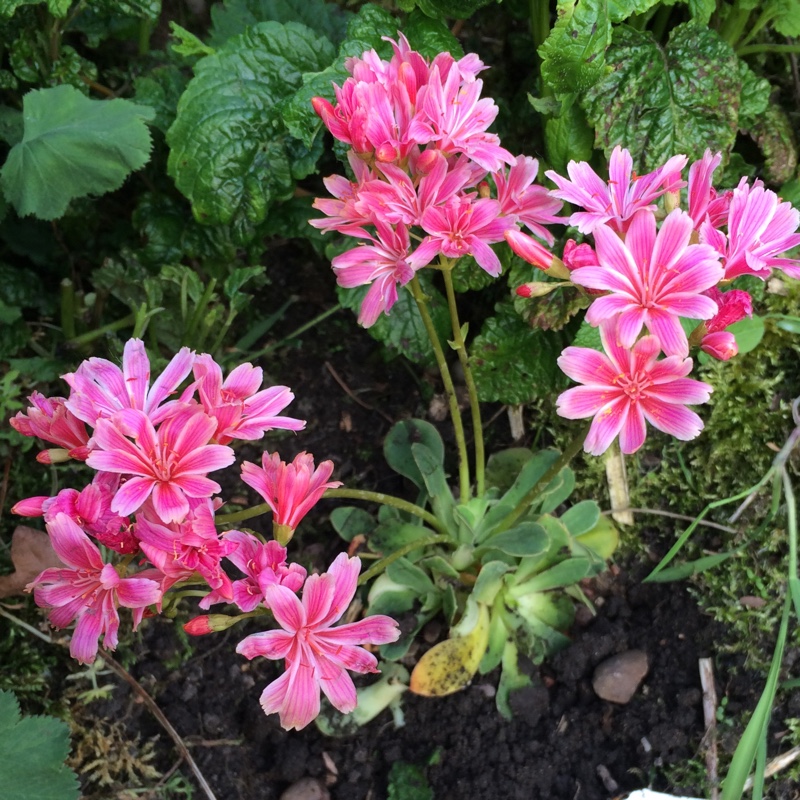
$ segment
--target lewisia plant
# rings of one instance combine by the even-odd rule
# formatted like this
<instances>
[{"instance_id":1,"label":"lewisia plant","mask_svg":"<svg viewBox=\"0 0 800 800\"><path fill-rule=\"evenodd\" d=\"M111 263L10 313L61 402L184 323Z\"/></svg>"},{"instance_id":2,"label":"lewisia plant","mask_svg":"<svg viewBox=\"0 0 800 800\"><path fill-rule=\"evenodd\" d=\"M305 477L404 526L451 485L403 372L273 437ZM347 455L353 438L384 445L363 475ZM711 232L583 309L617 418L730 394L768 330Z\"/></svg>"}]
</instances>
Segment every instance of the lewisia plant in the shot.
<instances>
[{"instance_id":1,"label":"lewisia plant","mask_svg":"<svg viewBox=\"0 0 800 800\"><path fill-rule=\"evenodd\" d=\"M80 490L66 488L53 497L22 498L12 510L21 515L43 517L52 546L65 568L47 568L27 586L56 628L75 625L70 648L73 658L90 665L100 649L115 650L120 624L119 607L131 608L134 629L144 616L169 611L183 598L199 596L201 609L225 602L235 614L202 615L186 623L187 632L201 634L223 629L245 618L270 613L282 630L247 637L238 650L248 657L285 658L286 673L265 690L264 711L278 713L286 728L302 728L319 713L319 686L342 712L355 708L355 689L345 671L376 672L378 662L359 645L391 643L399 634L396 622L385 615L335 627L353 597L360 568L359 558L338 558L326 574L308 576L305 567L287 561L286 544L297 525L327 489L341 485L329 480L334 466L328 460L315 468L313 458L305 452L286 465L276 453L264 455L262 467L244 462L241 474L269 503L254 513L272 510L277 542L237 530L218 531L236 521L237 515L219 516L221 486L208 475L230 466L235 459L232 441L260 439L268 429L302 430L305 422L281 414L295 397L286 386L262 388L262 370L249 364L238 365L223 381L222 370L208 354L197 355L184 347L150 386L150 364L142 342L134 338L125 345L121 366L93 357L64 377L71 389L68 398L31 396L31 407L10 421L15 430L59 446L39 460L47 464L77 458L96 471L91 483ZM245 577L231 579L231 567ZM272 648L253 643L279 641ZM294 596L302 590L304 605ZM298 711L287 697L301 704ZM256 515L249 510L237 518Z\"/></svg>"}]
</instances>

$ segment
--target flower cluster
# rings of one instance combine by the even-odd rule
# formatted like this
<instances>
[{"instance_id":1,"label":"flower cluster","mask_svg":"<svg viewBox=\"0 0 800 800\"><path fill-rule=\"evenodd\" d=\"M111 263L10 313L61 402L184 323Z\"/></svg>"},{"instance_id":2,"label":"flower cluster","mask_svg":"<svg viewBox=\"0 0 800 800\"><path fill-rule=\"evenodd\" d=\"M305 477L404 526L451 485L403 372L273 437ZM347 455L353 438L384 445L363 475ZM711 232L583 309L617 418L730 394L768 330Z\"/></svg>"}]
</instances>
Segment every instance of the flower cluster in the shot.
<instances>
[{"instance_id":1,"label":"flower cluster","mask_svg":"<svg viewBox=\"0 0 800 800\"><path fill-rule=\"evenodd\" d=\"M585 321L600 329L605 354L571 346L558 361L565 373L583 385L560 395L557 411L567 418L594 417L585 448L600 455L619 434L623 452L633 453L644 442L646 422L681 439L691 439L701 431L702 421L684 406L707 400L712 387L686 377L692 369L691 346L723 361L737 354L736 340L727 327L753 313L748 293L728 286L739 275L766 278L774 267L800 278L800 264L781 255L800 243L799 213L758 181L742 180L735 190L717 194L711 182L722 155L709 152L688 171L688 211L678 208L687 156L678 154L647 175L636 175L631 154L618 146L611 155L607 182L586 163L569 162L567 178L548 170L554 191L534 184L539 166L533 158L511 155L487 129L499 111L491 99L481 97L483 64L473 54L457 60L445 52L428 62L401 36L388 63L371 50L346 62L352 76L334 89L336 103L316 97L312 104L333 136L348 144L352 179L335 175L324 181L334 199L317 199L314 206L327 216L310 222L324 231L335 230L362 240L358 246L334 258L332 265L341 287L369 285L358 320L369 327L398 300L398 290L429 264L449 270L458 258L469 255L491 276L499 275L502 264L491 246L505 240L519 256L561 280L560 284L533 282L516 289L524 298L543 294L570 283L592 299ZM561 221L557 215L565 200L578 208L564 221L595 240L593 245L568 239L561 260L550 251L555 239L545 225Z\"/></svg>"},{"instance_id":2,"label":"flower cluster","mask_svg":"<svg viewBox=\"0 0 800 800\"><path fill-rule=\"evenodd\" d=\"M346 62L351 75L341 87L335 86L336 106L322 98L314 98L314 108L334 137L352 146L348 157L354 180L341 176L329 176L324 183L335 199L317 199L314 206L327 216L310 223L324 231L335 230L363 240L358 246L334 258L332 264L338 283L347 288L370 285L361 307L359 322L368 328L395 304L399 288L413 279L416 273L439 257L441 264L470 254L489 275L499 276L502 265L490 245L503 241L505 233L522 225L551 245L554 239L544 224L555 222L562 203L534 182L538 172L537 160L523 156L515 157L500 145L498 136L486 131L499 111L492 99L480 97L483 84L478 75L485 67L475 54L456 60L446 52L427 62L400 34L390 61L382 61L373 50ZM495 185L495 197L490 197L489 177ZM412 239L422 240L418 247L412 248Z\"/></svg>"},{"instance_id":3,"label":"flower cluster","mask_svg":"<svg viewBox=\"0 0 800 800\"><path fill-rule=\"evenodd\" d=\"M266 689L265 711L278 711L285 727L304 727L318 712L320 687L343 712L354 708L352 682L343 670L375 671L375 660L357 644L391 642L399 636L395 621L384 616L333 628L353 597L360 566L358 559L337 560L326 575L308 575L301 565L287 562L286 544L302 519L327 490L341 484L329 480L334 466L329 460L315 467L312 456L302 452L288 465L276 454L264 454L263 465L242 464L242 480L261 494L271 510L276 540L265 542L250 533L234 530L218 534L215 514L223 504L220 485L208 475L235 462L231 441L260 439L269 429L302 430L305 422L281 414L295 396L284 386L262 389L262 369L243 363L226 376L210 356L181 349L151 386L149 361L141 341L134 339L126 343L121 368L106 359L90 358L64 377L71 390L67 398L47 398L35 392L31 407L10 422L17 431L57 445L38 460L48 463L78 458L97 471L92 482L81 490L66 488L54 497L32 497L19 501L12 510L21 515L43 517L54 549L65 567L45 569L28 587L55 627L63 628L76 621L70 652L80 663L94 662L102 635L105 649L117 647L120 606L132 609L134 629L145 616L181 599L180 589L190 583L208 586L200 608L227 602L246 615L271 611L284 630L248 637L240 650L251 659L259 647L248 642L262 636L282 643L263 652L269 658L286 658L287 674ZM323 594L328 606L320 617L318 605L302 618L289 610L302 588L304 600ZM197 617L186 626L193 633L211 632L210 617ZM232 580L224 566L226 561L245 576Z\"/></svg>"},{"instance_id":4,"label":"flower cluster","mask_svg":"<svg viewBox=\"0 0 800 800\"><path fill-rule=\"evenodd\" d=\"M696 437L703 427L700 418L684 406L707 401L712 387L686 377L691 370L690 345L698 346L714 358L726 360L737 354L736 338L725 328L753 314L749 293L728 286L741 274L766 279L774 267L800 278L800 262L781 256L786 250L800 245L800 213L756 180L751 187L744 178L735 190L718 195L711 182L722 155L709 152L690 166L688 180L688 212L677 208L680 173L688 159L679 155L648 175L634 176L630 153L617 146L610 159L608 185L585 163L568 165L569 181L554 172L546 173L557 185L554 195L584 209L571 215L569 223L594 236L594 246L568 241L561 264L533 240L516 237L508 241L520 256L548 271L557 271L593 296L585 321L599 328L605 355L587 348L567 347L558 362L565 373L583 386L567 390L558 399L558 413L570 419L594 417L584 448L593 455L603 453L618 434L623 453L633 453L645 440L645 422L684 441ZM670 210L658 227L659 212L651 201L664 194L671 196ZM692 320L693 330L688 335L683 324Z\"/></svg>"}]
</instances>

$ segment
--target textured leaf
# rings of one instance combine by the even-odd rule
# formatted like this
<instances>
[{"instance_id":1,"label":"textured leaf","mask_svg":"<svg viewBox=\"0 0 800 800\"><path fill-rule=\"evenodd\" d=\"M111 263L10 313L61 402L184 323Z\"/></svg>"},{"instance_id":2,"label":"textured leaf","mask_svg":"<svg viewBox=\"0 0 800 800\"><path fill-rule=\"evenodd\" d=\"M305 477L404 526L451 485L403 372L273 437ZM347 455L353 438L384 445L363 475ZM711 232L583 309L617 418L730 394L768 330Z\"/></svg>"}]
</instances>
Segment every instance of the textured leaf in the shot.
<instances>
[{"instance_id":1,"label":"textured leaf","mask_svg":"<svg viewBox=\"0 0 800 800\"><path fill-rule=\"evenodd\" d=\"M770 24L778 34L788 37L797 37L800 33L800 0L772 0L768 5L779 11L776 17Z\"/></svg>"},{"instance_id":2,"label":"textured leaf","mask_svg":"<svg viewBox=\"0 0 800 800\"><path fill-rule=\"evenodd\" d=\"M769 101L772 88L766 79L758 77L743 60L739 60L739 71L742 87L741 91L738 124L740 130L748 130L757 123L760 118L769 107Z\"/></svg>"},{"instance_id":3,"label":"textured leaf","mask_svg":"<svg viewBox=\"0 0 800 800\"><path fill-rule=\"evenodd\" d=\"M448 17L459 19L467 19L479 9L499 0L400 0L397 5L404 11L411 11L416 8L429 17L435 19L442 19Z\"/></svg>"},{"instance_id":4,"label":"textured leaf","mask_svg":"<svg viewBox=\"0 0 800 800\"><path fill-rule=\"evenodd\" d=\"M473 342L471 361L481 401L515 404L531 402L535 398L547 395L564 385L564 378L557 365L556 360L565 344L560 335L532 329L525 324L506 303L497 307L497 315L486 320L481 333Z\"/></svg>"},{"instance_id":5,"label":"textured leaf","mask_svg":"<svg viewBox=\"0 0 800 800\"><path fill-rule=\"evenodd\" d=\"M176 39L176 43L171 45L171 49L176 53L185 57L204 56L214 54L214 48L207 46L195 35L178 24L174 20L170 22L170 28L172 36Z\"/></svg>"},{"instance_id":6,"label":"textured leaf","mask_svg":"<svg viewBox=\"0 0 800 800\"><path fill-rule=\"evenodd\" d=\"M575 101L560 110L558 116L548 119L545 124L545 151L550 167L558 173L565 174L567 165L570 160L579 161L589 161L592 155L593 147L593 133L586 120L585 114L581 108Z\"/></svg>"},{"instance_id":7,"label":"textured leaf","mask_svg":"<svg viewBox=\"0 0 800 800\"><path fill-rule=\"evenodd\" d=\"M348 20L352 15L335 4L324 0L226 0L222 3L215 3L211 8L212 25L210 35L210 42L215 47L219 47L232 37L245 32L247 28L262 22L272 21L280 23L299 22L334 43L340 42L344 37Z\"/></svg>"},{"instance_id":8,"label":"textured leaf","mask_svg":"<svg viewBox=\"0 0 800 800\"><path fill-rule=\"evenodd\" d=\"M601 0L560 0L557 5L557 20L547 39L537 51L542 59L541 73L544 80L556 94L581 93L596 83L603 76L605 62L603 55L611 40L611 30L607 4Z\"/></svg>"},{"instance_id":9,"label":"textured leaf","mask_svg":"<svg viewBox=\"0 0 800 800\"><path fill-rule=\"evenodd\" d=\"M613 43L605 55L612 70L586 92L584 102L589 120L596 130L596 143L609 155L616 144L623 144L631 151L637 172L650 171L676 153L685 153L692 160L701 158L707 148L727 153L732 146L738 129L738 114L741 86L738 75L738 61L731 47L714 31L693 23L685 23L674 28L665 49L647 32L640 32L625 26L615 28Z\"/></svg>"},{"instance_id":10,"label":"textured leaf","mask_svg":"<svg viewBox=\"0 0 800 800\"><path fill-rule=\"evenodd\" d=\"M399 298L388 314L381 315L375 324L368 329L369 334L395 353L403 355L411 361L424 366L435 364L435 356L415 301L410 291L407 287L398 289ZM428 309L441 342L445 342L451 334L450 320L446 301L439 291L430 286L428 276L420 275L420 279L424 289L429 298ZM364 286L353 289L336 288L339 300L344 306L357 313L369 287Z\"/></svg>"},{"instance_id":11,"label":"textured leaf","mask_svg":"<svg viewBox=\"0 0 800 800\"><path fill-rule=\"evenodd\" d=\"M165 134L175 119L179 100L188 82L185 72L174 65L168 65L150 70L146 75L138 77L134 80L135 98L137 104L151 107L155 111L154 126Z\"/></svg>"},{"instance_id":12,"label":"textured leaf","mask_svg":"<svg viewBox=\"0 0 800 800\"><path fill-rule=\"evenodd\" d=\"M693 20L702 25L707 25L711 16L716 9L716 0L687 0L691 16Z\"/></svg>"},{"instance_id":13,"label":"textured leaf","mask_svg":"<svg viewBox=\"0 0 800 800\"><path fill-rule=\"evenodd\" d=\"M20 6L37 4L43 0L0 0L0 17L11 17ZM55 17L60 18L65 16L71 4L72 0L47 0L47 8L50 14Z\"/></svg>"},{"instance_id":14,"label":"textured leaf","mask_svg":"<svg viewBox=\"0 0 800 800\"><path fill-rule=\"evenodd\" d=\"M129 173L142 167L150 158L151 138L144 121L154 116L152 109L119 99L102 101L88 99L72 86L64 86L28 92L23 101L24 131L22 140L12 148L0 173L0 184L5 195L20 215L33 214L42 219L51 220L63 215L72 199L91 194L101 194L119 188Z\"/></svg>"},{"instance_id":15,"label":"textured leaf","mask_svg":"<svg viewBox=\"0 0 800 800\"><path fill-rule=\"evenodd\" d=\"M77 800L79 793L77 777L64 763L70 751L69 729L66 723L51 717L21 717L19 706L15 697L11 692L0 690L0 782L3 800Z\"/></svg>"},{"instance_id":16,"label":"textured leaf","mask_svg":"<svg viewBox=\"0 0 800 800\"><path fill-rule=\"evenodd\" d=\"M403 32L409 40L411 46L425 57L431 59L441 52L449 52L456 59L463 57L464 52L458 40L454 37L449 28L443 21L429 17L419 9L415 9L411 14L403 26Z\"/></svg>"},{"instance_id":17,"label":"textured leaf","mask_svg":"<svg viewBox=\"0 0 800 800\"><path fill-rule=\"evenodd\" d=\"M320 70L334 58L333 48L329 41L301 24L265 22L248 29L245 33L230 39L218 52L199 61L195 68L195 75L179 101L177 118L166 135L170 150L168 170L180 191L190 199L195 217L200 221L219 224L238 222L259 223L264 221L270 202L290 196L293 190L290 158L280 113L280 103L301 86L303 72Z\"/></svg>"},{"instance_id":18,"label":"textured leaf","mask_svg":"<svg viewBox=\"0 0 800 800\"><path fill-rule=\"evenodd\" d=\"M750 127L749 133L756 142L764 155L765 163L764 178L771 183L783 183L794 176L797 168L797 145L792 123L784 110L776 105L771 105L757 118Z\"/></svg>"}]
</instances>

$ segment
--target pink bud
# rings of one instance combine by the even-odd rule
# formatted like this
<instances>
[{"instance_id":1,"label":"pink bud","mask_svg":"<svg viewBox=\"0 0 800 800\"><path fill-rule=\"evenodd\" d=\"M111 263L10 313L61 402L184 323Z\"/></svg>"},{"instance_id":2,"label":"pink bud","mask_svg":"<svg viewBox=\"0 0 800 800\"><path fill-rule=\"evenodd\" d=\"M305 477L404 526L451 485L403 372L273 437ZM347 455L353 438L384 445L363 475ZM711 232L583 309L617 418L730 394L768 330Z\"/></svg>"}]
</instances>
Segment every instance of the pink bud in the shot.
<instances>
[{"instance_id":1,"label":"pink bud","mask_svg":"<svg viewBox=\"0 0 800 800\"><path fill-rule=\"evenodd\" d=\"M426 175L431 172L440 158L442 157L439 151L435 149L425 149L419 156L416 162L415 167L416 172L421 175Z\"/></svg>"},{"instance_id":2,"label":"pink bud","mask_svg":"<svg viewBox=\"0 0 800 800\"><path fill-rule=\"evenodd\" d=\"M513 252L524 260L545 271L552 265L554 257L550 252L531 237L522 233L518 229L514 228L505 231L504 235Z\"/></svg>"},{"instance_id":3,"label":"pink bud","mask_svg":"<svg viewBox=\"0 0 800 800\"><path fill-rule=\"evenodd\" d=\"M387 163L393 162L397 159L398 155L396 148L388 142L384 142L375 150L376 159L378 162Z\"/></svg>"},{"instance_id":4,"label":"pink bud","mask_svg":"<svg viewBox=\"0 0 800 800\"><path fill-rule=\"evenodd\" d=\"M573 239L569 239L565 245L562 260L569 270L573 270L579 268L589 266L598 266L598 261L595 253L590 245L583 243L579 245Z\"/></svg>"},{"instance_id":5,"label":"pink bud","mask_svg":"<svg viewBox=\"0 0 800 800\"><path fill-rule=\"evenodd\" d=\"M43 515L43 503L50 498L46 496L35 496L20 501L11 508L11 512L23 516L35 517Z\"/></svg>"},{"instance_id":6,"label":"pink bud","mask_svg":"<svg viewBox=\"0 0 800 800\"><path fill-rule=\"evenodd\" d=\"M185 623L183 627L186 633L190 635L197 636L206 635L215 632L225 630L231 626L237 620L227 615L217 614L203 615L194 618Z\"/></svg>"},{"instance_id":7,"label":"pink bud","mask_svg":"<svg viewBox=\"0 0 800 800\"><path fill-rule=\"evenodd\" d=\"M48 465L56 463L60 463L68 461L71 457L68 450L61 448L52 448L38 452L36 458L37 462Z\"/></svg>"},{"instance_id":8,"label":"pink bud","mask_svg":"<svg viewBox=\"0 0 800 800\"><path fill-rule=\"evenodd\" d=\"M708 333L703 339L701 345L702 350L717 360L726 361L738 354L738 346L734 336L730 332L724 331Z\"/></svg>"}]
</instances>

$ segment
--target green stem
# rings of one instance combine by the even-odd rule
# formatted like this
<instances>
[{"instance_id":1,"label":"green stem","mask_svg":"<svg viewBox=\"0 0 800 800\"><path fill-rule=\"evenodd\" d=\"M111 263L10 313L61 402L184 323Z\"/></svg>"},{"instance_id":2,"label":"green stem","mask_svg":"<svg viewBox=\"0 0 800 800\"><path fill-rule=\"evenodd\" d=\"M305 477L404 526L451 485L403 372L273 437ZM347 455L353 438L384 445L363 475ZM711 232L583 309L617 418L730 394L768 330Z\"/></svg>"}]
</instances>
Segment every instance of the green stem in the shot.
<instances>
[{"instance_id":1,"label":"green stem","mask_svg":"<svg viewBox=\"0 0 800 800\"><path fill-rule=\"evenodd\" d=\"M251 356L252 360L266 355L298 337L308 330L312 328L343 308L341 304L336 305L318 315L311 320L305 323L290 333L280 341L269 345Z\"/></svg>"},{"instance_id":2,"label":"green stem","mask_svg":"<svg viewBox=\"0 0 800 800\"><path fill-rule=\"evenodd\" d=\"M118 320L77 336L70 338L67 343L70 345L77 346L89 343L98 338L126 327L132 326L135 322L136 317L132 313Z\"/></svg>"},{"instance_id":3,"label":"green stem","mask_svg":"<svg viewBox=\"0 0 800 800\"><path fill-rule=\"evenodd\" d=\"M183 344L189 346L193 343L192 340L198 325L205 312L213 294L217 282L215 278L210 278L200 299L193 313L190 321L183 338Z\"/></svg>"},{"instance_id":4,"label":"green stem","mask_svg":"<svg viewBox=\"0 0 800 800\"><path fill-rule=\"evenodd\" d=\"M747 26L750 16L750 9L742 8L741 0L736 0L723 26L720 31L720 37L733 47L740 39Z\"/></svg>"},{"instance_id":5,"label":"green stem","mask_svg":"<svg viewBox=\"0 0 800 800\"><path fill-rule=\"evenodd\" d=\"M415 300L428 336L434 351L435 358L442 378L449 405L458 451L459 462L460 502L467 502L471 495L468 457L466 443L461 415L457 400L455 389L442 347L426 305L426 299L417 275L408 284Z\"/></svg>"},{"instance_id":6,"label":"green stem","mask_svg":"<svg viewBox=\"0 0 800 800\"><path fill-rule=\"evenodd\" d=\"M147 303L142 303L135 313L134 322L134 326L132 334L132 338L136 338L141 339L149 320L149 316L147 312Z\"/></svg>"},{"instance_id":7,"label":"green stem","mask_svg":"<svg viewBox=\"0 0 800 800\"><path fill-rule=\"evenodd\" d=\"M764 10L761 13L746 35L742 40L740 44L740 48L746 45L751 41L752 41L763 28L777 16L774 8L769 7Z\"/></svg>"},{"instance_id":8,"label":"green stem","mask_svg":"<svg viewBox=\"0 0 800 800\"><path fill-rule=\"evenodd\" d=\"M468 354L459 319L455 293L451 271L453 261L449 266L443 263L443 272L454 339L458 356L464 373L470 404L475 447L475 466L476 492L479 497L483 496L485 489L485 455L483 431L479 400L476 386L469 362Z\"/></svg>"},{"instance_id":9,"label":"green stem","mask_svg":"<svg viewBox=\"0 0 800 800\"><path fill-rule=\"evenodd\" d=\"M672 6L663 5L659 7L652 20L652 24L650 30L653 37L656 41L662 41L668 23L672 12Z\"/></svg>"},{"instance_id":10,"label":"green stem","mask_svg":"<svg viewBox=\"0 0 800 800\"><path fill-rule=\"evenodd\" d=\"M365 490L349 489L328 489L322 496L326 499L355 499L387 505L409 513L423 520L440 533L445 534L447 529L434 515L414 504L394 496ZM271 511L269 504L263 503L240 511L222 515L218 515L214 522L219 525L236 523L247 520Z\"/></svg>"},{"instance_id":11,"label":"green stem","mask_svg":"<svg viewBox=\"0 0 800 800\"><path fill-rule=\"evenodd\" d=\"M736 49L736 55L740 57L753 54L764 53L775 53L779 54L783 53L788 54L800 52L800 44L775 44L766 43L743 46Z\"/></svg>"},{"instance_id":12,"label":"green stem","mask_svg":"<svg viewBox=\"0 0 800 800\"><path fill-rule=\"evenodd\" d=\"M71 341L75 336L75 298L74 283L68 278L61 280L61 306L60 310L61 314L61 326L65 338Z\"/></svg>"},{"instance_id":13,"label":"green stem","mask_svg":"<svg viewBox=\"0 0 800 800\"><path fill-rule=\"evenodd\" d=\"M408 543L394 552L382 559L361 575L358 580L358 585L361 586L369 580L383 572L392 563L415 549L428 547L428 546L441 543L453 543L449 536L436 536Z\"/></svg>"},{"instance_id":14,"label":"green stem","mask_svg":"<svg viewBox=\"0 0 800 800\"><path fill-rule=\"evenodd\" d=\"M534 48L535 52L545 42L550 30L550 5L549 0L530 0L530 25Z\"/></svg>"},{"instance_id":15,"label":"green stem","mask_svg":"<svg viewBox=\"0 0 800 800\"><path fill-rule=\"evenodd\" d=\"M588 425L580 434L573 439L557 460L541 477L531 488L514 509L495 529L495 533L499 533L508 529L526 512L538 495L540 486L546 488L549 484L572 459L580 450L584 443L588 430Z\"/></svg>"}]
</instances>

